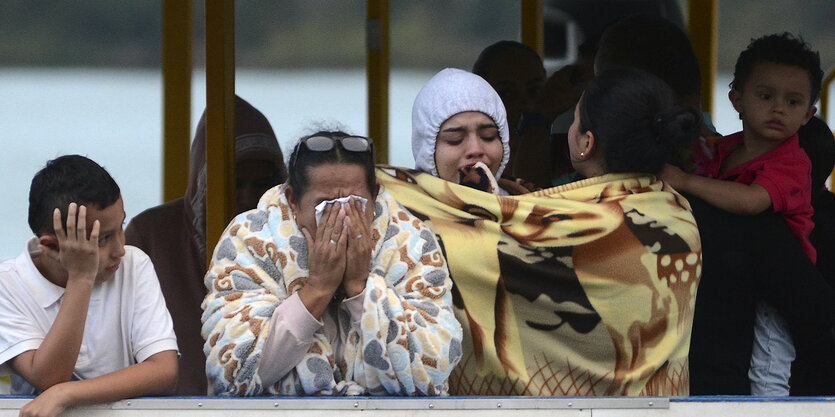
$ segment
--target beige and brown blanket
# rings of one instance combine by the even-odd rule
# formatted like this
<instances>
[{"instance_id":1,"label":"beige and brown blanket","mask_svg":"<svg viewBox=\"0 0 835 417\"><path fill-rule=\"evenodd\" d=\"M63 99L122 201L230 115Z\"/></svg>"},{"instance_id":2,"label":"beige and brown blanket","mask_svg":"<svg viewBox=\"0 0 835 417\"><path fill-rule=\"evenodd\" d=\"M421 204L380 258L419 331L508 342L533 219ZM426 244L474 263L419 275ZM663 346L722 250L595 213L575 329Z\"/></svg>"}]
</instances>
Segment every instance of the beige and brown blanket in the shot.
<instances>
[{"instance_id":1,"label":"beige and brown blanket","mask_svg":"<svg viewBox=\"0 0 835 417\"><path fill-rule=\"evenodd\" d=\"M456 314L464 328L463 359L450 378L451 395L657 395L688 395L688 352L696 293L701 271L701 249L698 231L687 201L655 177L630 174L610 174L524 195L501 197L451 183L417 171L381 166L377 173L382 186L418 217L424 220L438 236L447 258L454 285L453 298Z\"/></svg>"}]
</instances>

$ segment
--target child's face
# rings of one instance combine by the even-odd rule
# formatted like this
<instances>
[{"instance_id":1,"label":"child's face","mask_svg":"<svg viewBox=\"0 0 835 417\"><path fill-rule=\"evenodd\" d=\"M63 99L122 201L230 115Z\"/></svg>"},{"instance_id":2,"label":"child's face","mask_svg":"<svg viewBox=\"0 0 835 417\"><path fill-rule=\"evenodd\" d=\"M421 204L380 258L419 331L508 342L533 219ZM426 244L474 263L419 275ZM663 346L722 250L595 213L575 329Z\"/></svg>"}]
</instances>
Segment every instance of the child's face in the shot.
<instances>
[{"instance_id":1,"label":"child's face","mask_svg":"<svg viewBox=\"0 0 835 417\"><path fill-rule=\"evenodd\" d=\"M125 241L123 227L125 216L124 208L122 198L120 197L115 203L103 209L88 206L87 211L87 230L91 231L95 220L100 221L99 242L99 258L98 271L96 277L96 282L103 282L113 277L120 264L121 260L125 253L124 247Z\"/></svg>"},{"instance_id":2,"label":"child's face","mask_svg":"<svg viewBox=\"0 0 835 417\"><path fill-rule=\"evenodd\" d=\"M740 91L732 90L729 94L732 104L742 118L745 140L780 143L795 134L814 114L816 110L811 101L811 83L807 72L799 67L770 62L759 62L755 67Z\"/></svg>"}]
</instances>

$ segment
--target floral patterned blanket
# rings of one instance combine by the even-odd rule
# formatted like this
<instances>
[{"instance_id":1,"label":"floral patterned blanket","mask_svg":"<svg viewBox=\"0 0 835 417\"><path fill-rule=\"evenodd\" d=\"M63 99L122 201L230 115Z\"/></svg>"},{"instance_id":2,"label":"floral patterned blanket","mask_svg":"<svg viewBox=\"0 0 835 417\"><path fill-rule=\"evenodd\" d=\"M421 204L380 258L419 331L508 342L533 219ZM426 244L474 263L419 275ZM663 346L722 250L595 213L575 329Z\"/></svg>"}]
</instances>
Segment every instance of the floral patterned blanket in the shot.
<instances>
[{"instance_id":1,"label":"floral patterned blanket","mask_svg":"<svg viewBox=\"0 0 835 417\"><path fill-rule=\"evenodd\" d=\"M451 283L443 256L433 233L421 222L408 212L390 195L381 190L374 204L373 238L375 242L364 296L362 316L358 323L353 323L346 308L340 305L338 313L342 349L336 349L322 331L316 333L314 342L297 366L274 385L264 386L258 375L264 345L270 331L270 320L276 307L304 285L308 277L308 262L305 238L296 225L282 185L265 193L255 210L238 215L225 230L215 250L205 281L209 292L203 303L203 329L210 395L445 395L449 374L461 357L461 328L451 309Z\"/></svg>"}]
</instances>

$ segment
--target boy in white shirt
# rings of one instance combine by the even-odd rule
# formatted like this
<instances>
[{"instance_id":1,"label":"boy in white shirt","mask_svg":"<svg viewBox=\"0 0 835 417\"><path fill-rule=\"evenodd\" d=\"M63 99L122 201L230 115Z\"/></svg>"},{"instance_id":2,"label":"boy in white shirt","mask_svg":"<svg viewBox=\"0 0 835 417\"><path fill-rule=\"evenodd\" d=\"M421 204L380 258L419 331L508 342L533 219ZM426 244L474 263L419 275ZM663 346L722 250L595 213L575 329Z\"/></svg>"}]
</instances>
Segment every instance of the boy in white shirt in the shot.
<instances>
[{"instance_id":1,"label":"boy in white shirt","mask_svg":"<svg viewBox=\"0 0 835 417\"><path fill-rule=\"evenodd\" d=\"M37 237L30 240L21 254L0 264L0 322L5 323L0 333L0 375L12 374L12 394L39 394L21 409L21 415L55 416L72 405L114 401L125 398L168 393L175 387L177 376L177 345L170 316L166 308L152 264L146 255L136 248L124 245L123 226L125 215L118 185L100 165L83 156L67 155L51 161L33 178L29 199L29 225Z\"/></svg>"}]
</instances>

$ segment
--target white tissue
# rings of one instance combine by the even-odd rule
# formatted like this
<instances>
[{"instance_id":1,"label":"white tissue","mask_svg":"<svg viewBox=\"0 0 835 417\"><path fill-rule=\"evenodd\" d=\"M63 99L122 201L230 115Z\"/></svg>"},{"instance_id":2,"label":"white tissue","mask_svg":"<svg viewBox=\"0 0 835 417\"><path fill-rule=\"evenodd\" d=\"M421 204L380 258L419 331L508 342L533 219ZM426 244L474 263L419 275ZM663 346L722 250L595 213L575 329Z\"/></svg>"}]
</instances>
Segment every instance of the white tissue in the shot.
<instances>
[{"instance_id":1,"label":"white tissue","mask_svg":"<svg viewBox=\"0 0 835 417\"><path fill-rule=\"evenodd\" d=\"M360 200L363 212L367 211L366 210L367 200L366 198L354 195L349 195L349 196L320 202L315 208L315 220L318 227L321 218L326 206L331 203L337 203L341 204L350 202L353 199Z\"/></svg>"}]
</instances>

